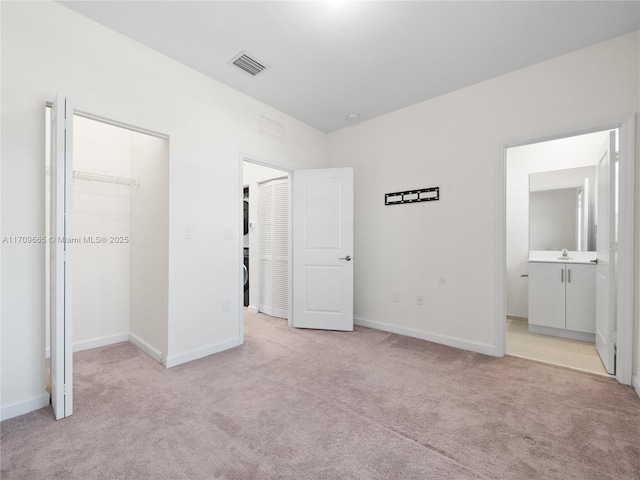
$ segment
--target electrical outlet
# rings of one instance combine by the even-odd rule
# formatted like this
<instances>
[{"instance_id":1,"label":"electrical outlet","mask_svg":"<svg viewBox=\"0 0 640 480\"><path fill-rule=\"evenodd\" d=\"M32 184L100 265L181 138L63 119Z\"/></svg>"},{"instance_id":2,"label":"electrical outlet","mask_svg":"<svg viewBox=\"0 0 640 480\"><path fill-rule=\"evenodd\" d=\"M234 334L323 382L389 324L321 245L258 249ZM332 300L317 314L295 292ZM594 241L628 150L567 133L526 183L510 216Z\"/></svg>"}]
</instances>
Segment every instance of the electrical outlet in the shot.
<instances>
[{"instance_id":1,"label":"electrical outlet","mask_svg":"<svg viewBox=\"0 0 640 480\"><path fill-rule=\"evenodd\" d=\"M400 302L399 297L399 293L397 292L393 292L393 302Z\"/></svg>"},{"instance_id":2,"label":"electrical outlet","mask_svg":"<svg viewBox=\"0 0 640 480\"><path fill-rule=\"evenodd\" d=\"M422 306L424 300L422 295L418 295L416 299L416 303L418 306Z\"/></svg>"}]
</instances>

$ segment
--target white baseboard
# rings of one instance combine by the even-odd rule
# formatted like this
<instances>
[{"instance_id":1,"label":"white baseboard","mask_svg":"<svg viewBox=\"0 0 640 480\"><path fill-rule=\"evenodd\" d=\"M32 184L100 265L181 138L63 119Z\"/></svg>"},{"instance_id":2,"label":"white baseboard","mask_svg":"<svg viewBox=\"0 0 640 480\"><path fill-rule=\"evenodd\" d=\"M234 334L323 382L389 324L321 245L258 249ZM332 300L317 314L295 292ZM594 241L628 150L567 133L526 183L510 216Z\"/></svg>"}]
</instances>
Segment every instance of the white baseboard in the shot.
<instances>
[{"instance_id":1,"label":"white baseboard","mask_svg":"<svg viewBox=\"0 0 640 480\"><path fill-rule=\"evenodd\" d=\"M531 333L546 335L565 338L587 342L595 344L595 334L592 333L580 332L569 330L550 327L541 326L529 323L528 330Z\"/></svg>"},{"instance_id":2,"label":"white baseboard","mask_svg":"<svg viewBox=\"0 0 640 480\"><path fill-rule=\"evenodd\" d=\"M169 368L208 356L212 354L217 353L233 348L242 344L241 338L234 338L234 339L218 344L213 345L183 354L167 357L165 365L168 369Z\"/></svg>"},{"instance_id":3,"label":"white baseboard","mask_svg":"<svg viewBox=\"0 0 640 480\"><path fill-rule=\"evenodd\" d=\"M160 351L155 348L138 336L132 333L128 333L128 340L138 348L148 355L156 361L163 364L163 355Z\"/></svg>"},{"instance_id":4,"label":"white baseboard","mask_svg":"<svg viewBox=\"0 0 640 480\"><path fill-rule=\"evenodd\" d=\"M248 312L253 314L257 314L259 312L258 307L252 306L250 305L246 308L248 308Z\"/></svg>"},{"instance_id":5,"label":"white baseboard","mask_svg":"<svg viewBox=\"0 0 640 480\"><path fill-rule=\"evenodd\" d=\"M73 343L73 351L76 352L100 347L114 344L129 341L129 333L121 333L102 337L100 337L86 340ZM46 358L50 358L50 348L46 348Z\"/></svg>"},{"instance_id":6,"label":"white baseboard","mask_svg":"<svg viewBox=\"0 0 640 480\"><path fill-rule=\"evenodd\" d=\"M639 375L633 376L632 379L632 385L635 391L640 398L640 373Z\"/></svg>"},{"instance_id":7,"label":"white baseboard","mask_svg":"<svg viewBox=\"0 0 640 480\"><path fill-rule=\"evenodd\" d=\"M25 414L48 406L50 402L49 394L46 391L41 394L24 400L7 405L0 408L0 420L5 420Z\"/></svg>"},{"instance_id":8,"label":"white baseboard","mask_svg":"<svg viewBox=\"0 0 640 480\"><path fill-rule=\"evenodd\" d=\"M357 325L398 334L429 341L436 343L445 345L456 348L475 352L493 356L499 356L497 347L493 345L484 344L444 335L430 333L375 321L358 318L354 318L354 323Z\"/></svg>"}]
</instances>

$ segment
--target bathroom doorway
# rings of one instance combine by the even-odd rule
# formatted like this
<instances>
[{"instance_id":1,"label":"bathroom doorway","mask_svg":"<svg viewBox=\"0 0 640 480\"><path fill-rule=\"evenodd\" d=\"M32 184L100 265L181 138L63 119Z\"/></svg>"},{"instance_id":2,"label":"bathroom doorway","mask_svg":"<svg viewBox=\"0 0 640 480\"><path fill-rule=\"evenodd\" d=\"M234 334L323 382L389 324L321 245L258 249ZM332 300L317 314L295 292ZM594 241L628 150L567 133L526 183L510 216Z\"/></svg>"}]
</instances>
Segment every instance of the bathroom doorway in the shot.
<instances>
[{"instance_id":1,"label":"bathroom doorway","mask_svg":"<svg viewBox=\"0 0 640 480\"><path fill-rule=\"evenodd\" d=\"M531 278L530 260L545 256L544 252L561 252L567 248L569 259L583 256L588 274L595 278L595 265L590 262L596 258L596 207L597 203L596 180L598 153L609 132L604 131L510 148L507 152L507 297L506 354L548 362L601 374L607 373L595 349L595 303L588 305L584 325L567 329L564 317L553 327L539 328L536 323L551 324L547 317L556 313L547 311L539 313L545 318L530 317L530 290L535 287L535 278ZM590 287L594 290L585 303L595 300L595 281ZM555 261L563 255L553 253L549 261ZM543 263L532 266L540 269Z\"/></svg>"},{"instance_id":2,"label":"bathroom doorway","mask_svg":"<svg viewBox=\"0 0 640 480\"><path fill-rule=\"evenodd\" d=\"M504 320L498 324L498 337L504 340L505 353L602 374L614 374L621 383L630 384L631 348L624 335L631 339L633 290L633 272L626 267L633 264L633 215L631 210L633 195L633 154L634 118L624 118L610 124L565 134L504 144L504 224L505 228L504 259L504 277L500 283L504 302ZM612 286L616 287L611 296L611 305L616 307L617 315L611 315L611 353L617 348L617 364L612 368L597 355L594 341L597 337L595 319L602 288L595 286L601 266L596 263L602 257L597 241L611 247ZM603 202L602 172L598 172L602 145L610 144L612 168L610 178L611 241L604 241L598 233L598 219L604 218L597 205ZM539 303L540 292L535 285L560 285L559 293L543 292ZM547 280L540 281L539 272L543 265L552 265L555 269ZM572 204L567 208L554 205L562 195ZM554 217L559 216L565 211L563 228L558 228ZM587 285L583 285L579 269L586 271ZM565 234L562 239L554 240L550 234ZM583 291L578 295L573 290L582 284ZM576 305L584 311L576 315ZM599 311L598 318L608 318ZM586 301L574 302L577 297ZM570 228L563 230L571 222Z\"/></svg>"}]
</instances>

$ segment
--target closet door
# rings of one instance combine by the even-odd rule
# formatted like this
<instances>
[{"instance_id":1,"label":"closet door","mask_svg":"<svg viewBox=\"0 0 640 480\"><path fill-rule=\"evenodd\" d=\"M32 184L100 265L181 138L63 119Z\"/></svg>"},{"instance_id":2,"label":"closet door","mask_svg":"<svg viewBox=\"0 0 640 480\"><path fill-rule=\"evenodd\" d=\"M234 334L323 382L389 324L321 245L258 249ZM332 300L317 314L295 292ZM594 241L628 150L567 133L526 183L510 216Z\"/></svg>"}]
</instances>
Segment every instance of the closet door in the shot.
<instances>
[{"instance_id":1,"label":"closet door","mask_svg":"<svg viewBox=\"0 0 640 480\"><path fill-rule=\"evenodd\" d=\"M272 281L273 261L272 255L273 247L272 231L273 231L272 213L273 197L273 185L270 183L264 183L259 185L259 301L258 310L269 315L273 315L272 293L273 287Z\"/></svg>"},{"instance_id":2,"label":"closet door","mask_svg":"<svg viewBox=\"0 0 640 480\"><path fill-rule=\"evenodd\" d=\"M73 125L73 111L70 100L62 95L58 95L51 111L51 139L50 214L51 236L54 240L50 242L50 327L51 331L50 346L50 371L51 401L56 420L70 416L73 412L73 387L72 316L71 244L64 240L71 238L73 163L72 159Z\"/></svg>"},{"instance_id":3,"label":"closet door","mask_svg":"<svg viewBox=\"0 0 640 480\"><path fill-rule=\"evenodd\" d=\"M281 318L288 318L288 298L289 211L289 179L277 179L260 184L259 191L259 221L259 248L260 260L259 277L260 291L258 311Z\"/></svg>"}]
</instances>

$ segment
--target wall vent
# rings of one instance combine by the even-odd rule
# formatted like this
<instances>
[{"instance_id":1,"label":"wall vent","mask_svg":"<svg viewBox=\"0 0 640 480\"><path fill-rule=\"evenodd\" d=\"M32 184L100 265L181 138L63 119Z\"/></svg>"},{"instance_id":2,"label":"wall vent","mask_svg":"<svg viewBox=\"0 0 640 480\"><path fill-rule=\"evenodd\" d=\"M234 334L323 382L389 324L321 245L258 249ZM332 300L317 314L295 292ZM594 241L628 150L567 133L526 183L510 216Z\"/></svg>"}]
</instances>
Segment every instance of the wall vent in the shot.
<instances>
[{"instance_id":1,"label":"wall vent","mask_svg":"<svg viewBox=\"0 0 640 480\"><path fill-rule=\"evenodd\" d=\"M270 67L263 62L258 60L254 57L250 56L246 51L242 51L230 60L228 63L234 65L245 72L252 76L256 76Z\"/></svg>"}]
</instances>

